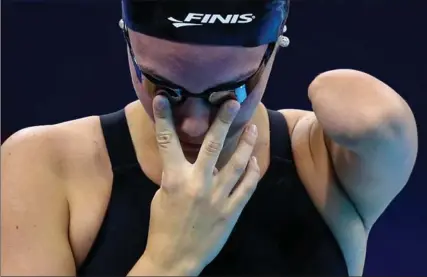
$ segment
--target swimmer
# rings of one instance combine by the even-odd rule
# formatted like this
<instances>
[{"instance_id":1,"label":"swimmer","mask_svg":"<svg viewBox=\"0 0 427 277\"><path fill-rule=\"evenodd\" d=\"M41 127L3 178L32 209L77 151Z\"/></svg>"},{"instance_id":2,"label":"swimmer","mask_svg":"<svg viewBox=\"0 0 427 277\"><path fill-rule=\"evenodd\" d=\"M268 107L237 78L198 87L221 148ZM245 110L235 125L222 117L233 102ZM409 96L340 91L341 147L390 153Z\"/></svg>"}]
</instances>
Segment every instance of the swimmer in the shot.
<instances>
[{"instance_id":1,"label":"swimmer","mask_svg":"<svg viewBox=\"0 0 427 277\"><path fill-rule=\"evenodd\" d=\"M360 276L363 272L368 235L375 222L406 184L413 168L417 153L417 131L414 116L405 101L390 87L376 78L360 71L339 69L319 74L307 87L313 111L290 109L269 111L261 102L277 51L285 51L289 42L284 33L289 7L288 1L147 1L123 0L120 27L127 47L131 77L138 100L111 114L84 118L52 125L27 128L14 134L1 147L1 275L64 276L120 276L270 275L301 275Z\"/></svg>"}]
</instances>

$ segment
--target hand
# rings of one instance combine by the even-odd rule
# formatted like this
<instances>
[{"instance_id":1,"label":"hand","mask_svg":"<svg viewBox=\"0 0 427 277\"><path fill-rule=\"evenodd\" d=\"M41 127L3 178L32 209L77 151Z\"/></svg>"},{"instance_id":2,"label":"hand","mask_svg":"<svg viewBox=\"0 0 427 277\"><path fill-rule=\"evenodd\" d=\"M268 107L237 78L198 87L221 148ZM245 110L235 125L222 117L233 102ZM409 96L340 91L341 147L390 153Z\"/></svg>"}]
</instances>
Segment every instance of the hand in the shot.
<instances>
[{"instance_id":1,"label":"hand","mask_svg":"<svg viewBox=\"0 0 427 277\"><path fill-rule=\"evenodd\" d=\"M175 132L172 120L172 114L167 99L158 95L154 100L154 107L156 130L159 149L163 164L163 172L161 186L152 200L148 241L144 256L161 268L173 268L190 275L198 275L218 254L227 240L235 224L243 209L255 190L260 177L259 167L255 158L251 156L257 136L257 131L255 125L248 127L243 134L235 152L228 163L220 171L215 174L215 167L230 125L238 111L240 106L237 101L229 101L223 105L205 138L196 161L193 165L186 160Z\"/></svg>"}]
</instances>

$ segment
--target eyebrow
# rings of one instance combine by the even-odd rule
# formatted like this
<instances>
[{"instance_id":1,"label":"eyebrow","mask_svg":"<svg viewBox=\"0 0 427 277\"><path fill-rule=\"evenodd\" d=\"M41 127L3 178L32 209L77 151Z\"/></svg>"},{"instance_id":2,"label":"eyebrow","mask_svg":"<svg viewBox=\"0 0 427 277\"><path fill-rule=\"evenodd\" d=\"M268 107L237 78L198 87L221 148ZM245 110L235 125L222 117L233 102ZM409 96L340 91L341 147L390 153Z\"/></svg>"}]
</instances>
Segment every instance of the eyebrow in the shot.
<instances>
[{"instance_id":1,"label":"eyebrow","mask_svg":"<svg viewBox=\"0 0 427 277\"><path fill-rule=\"evenodd\" d=\"M231 83L237 83L243 81L248 78L255 74L258 70L260 68L255 68L248 71L242 73L236 76L231 80L223 83L212 86L210 88L220 87ZM156 70L140 65L138 65L143 72L147 73L160 80L170 84L170 85L181 88L185 88L184 87L173 82L164 77L161 76Z\"/></svg>"}]
</instances>

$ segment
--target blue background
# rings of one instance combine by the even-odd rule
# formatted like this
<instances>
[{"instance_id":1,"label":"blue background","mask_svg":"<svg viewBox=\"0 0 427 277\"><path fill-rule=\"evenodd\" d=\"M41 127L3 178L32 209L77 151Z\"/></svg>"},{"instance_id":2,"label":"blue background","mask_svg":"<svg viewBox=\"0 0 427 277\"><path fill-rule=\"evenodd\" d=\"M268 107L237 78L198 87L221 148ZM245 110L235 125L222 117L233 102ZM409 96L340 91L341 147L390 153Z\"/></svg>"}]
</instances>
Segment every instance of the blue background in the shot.
<instances>
[{"instance_id":1,"label":"blue background","mask_svg":"<svg viewBox=\"0 0 427 277\"><path fill-rule=\"evenodd\" d=\"M427 55L425 11L426 1L420 0L333 1L297 0L292 4L288 27L292 47L279 51L264 101L269 108L292 108L311 109L307 97L307 86L318 73L334 68L354 68L370 73L388 83L408 101L416 116L419 128L420 150L416 167L409 184L380 219L370 236L365 275L427 275L427 210L424 199L427 192L425 176L421 170L426 167L427 155L423 146L426 129L423 125L423 116L427 116L423 94L427 92ZM50 124L90 115L106 113L118 110L135 98L128 71L125 47L117 22L120 18L120 2L111 0L63 1L9 1L2 2L2 139L22 128L33 125Z\"/></svg>"}]
</instances>

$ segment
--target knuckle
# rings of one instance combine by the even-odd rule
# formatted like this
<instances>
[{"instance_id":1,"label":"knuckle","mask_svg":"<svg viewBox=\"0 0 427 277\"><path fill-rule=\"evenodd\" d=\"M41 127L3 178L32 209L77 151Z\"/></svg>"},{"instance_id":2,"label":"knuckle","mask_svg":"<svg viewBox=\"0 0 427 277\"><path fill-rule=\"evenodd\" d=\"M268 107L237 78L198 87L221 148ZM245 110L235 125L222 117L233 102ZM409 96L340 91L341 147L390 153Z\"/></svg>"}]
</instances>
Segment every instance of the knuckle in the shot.
<instances>
[{"instance_id":1,"label":"knuckle","mask_svg":"<svg viewBox=\"0 0 427 277\"><path fill-rule=\"evenodd\" d=\"M227 201L223 201L220 206L217 206L217 216L218 216L220 221L228 221L232 215L232 211L230 208L230 203Z\"/></svg>"},{"instance_id":2,"label":"knuckle","mask_svg":"<svg viewBox=\"0 0 427 277\"><path fill-rule=\"evenodd\" d=\"M170 194L174 194L178 192L178 188L180 188L173 183L165 183L164 185L163 183L161 189L165 191L166 193Z\"/></svg>"},{"instance_id":3,"label":"knuckle","mask_svg":"<svg viewBox=\"0 0 427 277\"><path fill-rule=\"evenodd\" d=\"M254 171L254 176L253 178L256 183L255 185L257 184L261 177L261 174L259 170L260 169Z\"/></svg>"},{"instance_id":4,"label":"knuckle","mask_svg":"<svg viewBox=\"0 0 427 277\"><path fill-rule=\"evenodd\" d=\"M221 210L218 215L218 221L221 222L226 222L230 220L231 214L230 212L225 210Z\"/></svg>"},{"instance_id":5,"label":"knuckle","mask_svg":"<svg viewBox=\"0 0 427 277\"><path fill-rule=\"evenodd\" d=\"M223 207L224 203L223 199L219 198L210 198L210 206L215 212L215 214L220 215L222 212Z\"/></svg>"},{"instance_id":6,"label":"knuckle","mask_svg":"<svg viewBox=\"0 0 427 277\"><path fill-rule=\"evenodd\" d=\"M232 168L234 173L240 175L242 175L246 170L247 165L247 161L244 161L246 160L240 158L236 158L234 162L232 164Z\"/></svg>"},{"instance_id":7,"label":"knuckle","mask_svg":"<svg viewBox=\"0 0 427 277\"><path fill-rule=\"evenodd\" d=\"M252 173L255 179L259 179L261 174L260 169L258 165L252 165L250 169L250 170Z\"/></svg>"},{"instance_id":8,"label":"knuckle","mask_svg":"<svg viewBox=\"0 0 427 277\"><path fill-rule=\"evenodd\" d=\"M167 118L167 114L164 110L160 109L157 107L156 106L153 110L154 116L157 118L162 119Z\"/></svg>"},{"instance_id":9,"label":"knuckle","mask_svg":"<svg viewBox=\"0 0 427 277\"><path fill-rule=\"evenodd\" d=\"M180 187L181 181L181 179L176 177L175 174L164 172L162 175L162 188L169 193L173 193L177 191Z\"/></svg>"},{"instance_id":10,"label":"knuckle","mask_svg":"<svg viewBox=\"0 0 427 277\"><path fill-rule=\"evenodd\" d=\"M222 192L217 185L216 187L213 191L213 194L211 200L212 205L217 206L218 206L222 205L225 199L222 194Z\"/></svg>"},{"instance_id":11,"label":"knuckle","mask_svg":"<svg viewBox=\"0 0 427 277\"><path fill-rule=\"evenodd\" d=\"M245 132L244 136L242 138L243 142L244 142L250 146L252 147L254 146L256 142L256 138L258 138L253 134L248 133L250 132Z\"/></svg>"},{"instance_id":12,"label":"knuckle","mask_svg":"<svg viewBox=\"0 0 427 277\"><path fill-rule=\"evenodd\" d=\"M239 184L242 186L243 194L247 196L245 197L251 197L251 196L255 191L257 187L259 179L257 177L255 178L247 179L243 181L243 183Z\"/></svg>"},{"instance_id":13,"label":"knuckle","mask_svg":"<svg viewBox=\"0 0 427 277\"><path fill-rule=\"evenodd\" d=\"M229 114L225 113L220 113L218 117L219 121L224 124L227 125L231 125L231 124L233 120L233 116L232 118Z\"/></svg>"},{"instance_id":14,"label":"knuckle","mask_svg":"<svg viewBox=\"0 0 427 277\"><path fill-rule=\"evenodd\" d=\"M224 221L227 222L233 222L239 215L237 209L238 211L238 207L236 210L236 205L232 205L230 202L223 210L222 214L222 218L224 218Z\"/></svg>"},{"instance_id":15,"label":"knuckle","mask_svg":"<svg viewBox=\"0 0 427 277\"><path fill-rule=\"evenodd\" d=\"M209 140L206 145L205 150L206 153L209 154L217 154L221 151L222 147L222 143Z\"/></svg>"},{"instance_id":16,"label":"knuckle","mask_svg":"<svg viewBox=\"0 0 427 277\"><path fill-rule=\"evenodd\" d=\"M206 200L207 196L204 190L200 188L192 188L188 190L187 193L191 199L197 202L201 202Z\"/></svg>"},{"instance_id":17,"label":"knuckle","mask_svg":"<svg viewBox=\"0 0 427 277\"><path fill-rule=\"evenodd\" d=\"M159 146L163 148L166 148L170 143L172 139L173 133L169 131L161 131L156 134L156 138Z\"/></svg>"},{"instance_id":18,"label":"knuckle","mask_svg":"<svg viewBox=\"0 0 427 277\"><path fill-rule=\"evenodd\" d=\"M256 189L257 187L257 183L259 182L248 182L246 185L245 183L244 190L247 195L252 195Z\"/></svg>"}]
</instances>

